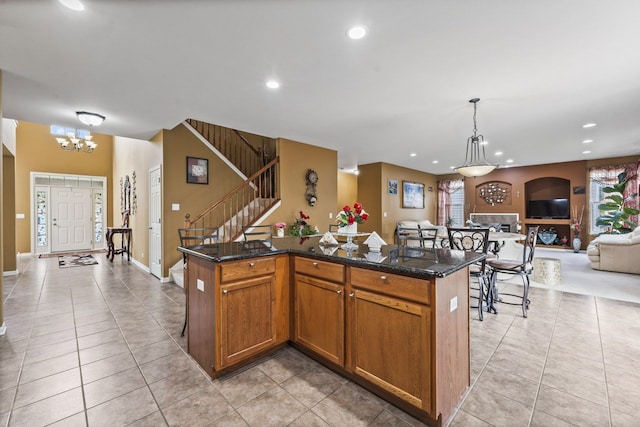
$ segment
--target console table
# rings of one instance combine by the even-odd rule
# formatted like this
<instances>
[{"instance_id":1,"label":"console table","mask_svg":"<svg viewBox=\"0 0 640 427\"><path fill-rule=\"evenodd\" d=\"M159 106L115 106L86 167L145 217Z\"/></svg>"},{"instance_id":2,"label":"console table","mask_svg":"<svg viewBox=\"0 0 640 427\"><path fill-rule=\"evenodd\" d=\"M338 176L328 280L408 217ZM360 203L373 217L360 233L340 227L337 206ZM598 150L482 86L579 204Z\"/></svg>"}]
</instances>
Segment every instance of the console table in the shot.
<instances>
[{"instance_id":1,"label":"console table","mask_svg":"<svg viewBox=\"0 0 640 427\"><path fill-rule=\"evenodd\" d=\"M108 227L107 230L106 237L108 246L108 250L107 257L112 263L113 261L114 255L127 253L127 261L130 261L130 248L132 229L129 227ZM121 247L116 250L113 238L115 234L121 234Z\"/></svg>"}]
</instances>

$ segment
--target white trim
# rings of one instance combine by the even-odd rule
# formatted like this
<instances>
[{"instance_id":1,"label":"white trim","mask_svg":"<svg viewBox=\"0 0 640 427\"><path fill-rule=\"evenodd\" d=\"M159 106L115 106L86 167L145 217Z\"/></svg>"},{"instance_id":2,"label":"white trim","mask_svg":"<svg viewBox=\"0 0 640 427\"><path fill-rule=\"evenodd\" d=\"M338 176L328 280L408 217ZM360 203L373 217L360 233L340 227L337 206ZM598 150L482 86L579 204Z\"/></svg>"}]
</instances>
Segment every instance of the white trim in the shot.
<instances>
[{"instance_id":1,"label":"white trim","mask_svg":"<svg viewBox=\"0 0 640 427\"><path fill-rule=\"evenodd\" d=\"M4 335L6 332L7 328L4 322L3 323L0 327L0 336Z\"/></svg>"},{"instance_id":2,"label":"white trim","mask_svg":"<svg viewBox=\"0 0 640 427\"><path fill-rule=\"evenodd\" d=\"M11 271L4 271L3 274L4 277L13 276L15 276L19 274L18 270L15 270Z\"/></svg>"},{"instance_id":3,"label":"white trim","mask_svg":"<svg viewBox=\"0 0 640 427\"><path fill-rule=\"evenodd\" d=\"M168 283L172 282L172 279L169 277L163 277L159 279L161 283Z\"/></svg>"},{"instance_id":4,"label":"white trim","mask_svg":"<svg viewBox=\"0 0 640 427\"><path fill-rule=\"evenodd\" d=\"M215 154L244 181L246 181L248 177L246 176L217 149L198 132L186 121L183 121L183 125L190 131L205 145Z\"/></svg>"}]
</instances>

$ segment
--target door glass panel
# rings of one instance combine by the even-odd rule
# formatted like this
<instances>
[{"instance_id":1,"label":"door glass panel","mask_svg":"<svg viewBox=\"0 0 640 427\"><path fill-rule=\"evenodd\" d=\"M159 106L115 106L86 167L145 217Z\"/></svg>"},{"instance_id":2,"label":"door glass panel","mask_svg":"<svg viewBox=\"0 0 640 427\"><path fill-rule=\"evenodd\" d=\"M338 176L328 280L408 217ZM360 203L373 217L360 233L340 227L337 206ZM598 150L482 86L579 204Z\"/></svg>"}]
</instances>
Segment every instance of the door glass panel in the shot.
<instances>
[{"instance_id":1,"label":"door glass panel","mask_svg":"<svg viewBox=\"0 0 640 427\"><path fill-rule=\"evenodd\" d=\"M94 227L95 243L102 243L103 239L103 224L104 220L103 211L102 191L94 191Z\"/></svg>"},{"instance_id":2,"label":"door glass panel","mask_svg":"<svg viewBox=\"0 0 640 427\"><path fill-rule=\"evenodd\" d=\"M48 236L47 225L47 197L46 191L36 191L36 222L37 226L36 237L37 247L46 247L48 244L47 240Z\"/></svg>"}]
</instances>

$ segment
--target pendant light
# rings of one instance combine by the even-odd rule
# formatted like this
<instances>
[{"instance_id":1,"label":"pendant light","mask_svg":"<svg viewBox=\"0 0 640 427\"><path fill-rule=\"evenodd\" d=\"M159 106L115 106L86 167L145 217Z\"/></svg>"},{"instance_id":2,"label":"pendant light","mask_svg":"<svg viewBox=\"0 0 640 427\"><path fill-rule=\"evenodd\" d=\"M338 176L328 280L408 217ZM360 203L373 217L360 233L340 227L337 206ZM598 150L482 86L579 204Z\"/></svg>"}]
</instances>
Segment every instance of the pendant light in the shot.
<instances>
[{"instance_id":1,"label":"pendant light","mask_svg":"<svg viewBox=\"0 0 640 427\"><path fill-rule=\"evenodd\" d=\"M486 159L484 145L484 137L481 135L477 135L477 125L476 121L477 107L477 103L481 100L478 98L474 98L468 101L474 105L473 123L474 121L473 135L467 139L467 143L465 161L462 166L455 168L456 172L466 177L473 177L486 175L496 169L497 165L490 164Z\"/></svg>"}]
</instances>

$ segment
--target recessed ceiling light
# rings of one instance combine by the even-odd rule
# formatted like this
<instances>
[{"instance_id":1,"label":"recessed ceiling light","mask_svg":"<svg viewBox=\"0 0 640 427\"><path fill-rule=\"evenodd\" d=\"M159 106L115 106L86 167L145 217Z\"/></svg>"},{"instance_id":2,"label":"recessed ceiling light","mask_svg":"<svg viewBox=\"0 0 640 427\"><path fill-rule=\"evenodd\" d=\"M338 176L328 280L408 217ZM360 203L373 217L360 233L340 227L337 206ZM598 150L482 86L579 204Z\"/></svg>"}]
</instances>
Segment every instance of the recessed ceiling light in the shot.
<instances>
[{"instance_id":1,"label":"recessed ceiling light","mask_svg":"<svg viewBox=\"0 0 640 427\"><path fill-rule=\"evenodd\" d=\"M439 161L437 160L433 160L432 163L435 164L439 163Z\"/></svg>"},{"instance_id":2,"label":"recessed ceiling light","mask_svg":"<svg viewBox=\"0 0 640 427\"><path fill-rule=\"evenodd\" d=\"M59 0L60 3L66 7L75 11L81 11L85 9L84 5L79 1L81 0Z\"/></svg>"},{"instance_id":3,"label":"recessed ceiling light","mask_svg":"<svg viewBox=\"0 0 640 427\"><path fill-rule=\"evenodd\" d=\"M584 128L589 128L594 127L598 124L594 123L588 123L581 126Z\"/></svg>"},{"instance_id":4,"label":"recessed ceiling light","mask_svg":"<svg viewBox=\"0 0 640 427\"><path fill-rule=\"evenodd\" d=\"M507 158L506 163L512 163L515 161L512 159L508 159Z\"/></svg>"},{"instance_id":5,"label":"recessed ceiling light","mask_svg":"<svg viewBox=\"0 0 640 427\"><path fill-rule=\"evenodd\" d=\"M278 81L274 80L270 80L266 82L266 86L271 89L276 89L280 87L280 83Z\"/></svg>"},{"instance_id":6,"label":"recessed ceiling light","mask_svg":"<svg viewBox=\"0 0 640 427\"><path fill-rule=\"evenodd\" d=\"M415 157L418 155L416 153L412 153L411 152L410 157Z\"/></svg>"},{"instance_id":7,"label":"recessed ceiling light","mask_svg":"<svg viewBox=\"0 0 640 427\"><path fill-rule=\"evenodd\" d=\"M590 150L586 150L581 153L585 154L589 154L592 152Z\"/></svg>"},{"instance_id":8,"label":"recessed ceiling light","mask_svg":"<svg viewBox=\"0 0 640 427\"><path fill-rule=\"evenodd\" d=\"M366 36L367 32L368 32L367 27L360 25L356 26L354 26L348 29L347 34L348 37L352 39L357 40L361 39Z\"/></svg>"},{"instance_id":9,"label":"recessed ceiling light","mask_svg":"<svg viewBox=\"0 0 640 427\"><path fill-rule=\"evenodd\" d=\"M587 144L593 142L593 140L591 139L586 139L582 141L583 144Z\"/></svg>"},{"instance_id":10,"label":"recessed ceiling light","mask_svg":"<svg viewBox=\"0 0 640 427\"><path fill-rule=\"evenodd\" d=\"M501 151L497 151L493 154L497 156L502 156L503 154L503 152Z\"/></svg>"}]
</instances>

